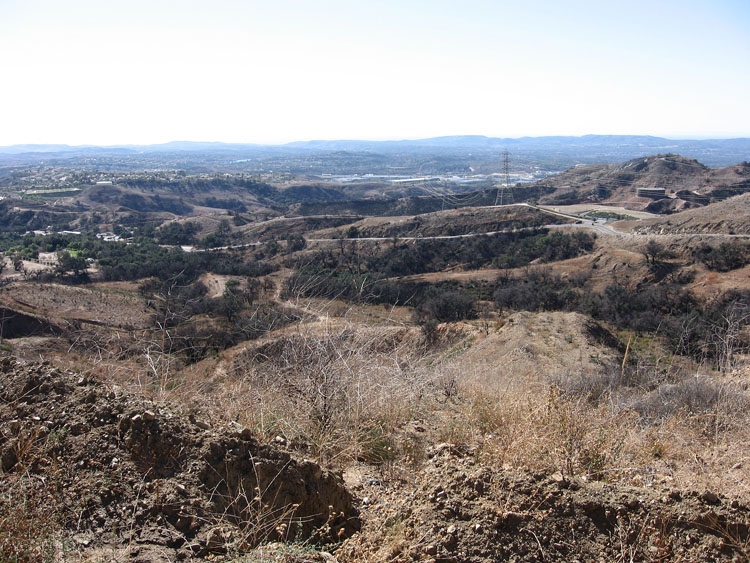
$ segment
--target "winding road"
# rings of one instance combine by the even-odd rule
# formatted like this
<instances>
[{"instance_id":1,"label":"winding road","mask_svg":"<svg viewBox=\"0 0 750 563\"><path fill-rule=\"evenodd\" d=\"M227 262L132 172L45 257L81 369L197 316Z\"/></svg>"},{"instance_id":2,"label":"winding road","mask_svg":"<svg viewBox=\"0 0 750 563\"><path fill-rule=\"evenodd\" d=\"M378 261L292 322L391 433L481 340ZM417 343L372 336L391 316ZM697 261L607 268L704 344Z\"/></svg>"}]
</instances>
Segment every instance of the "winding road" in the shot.
<instances>
[{"instance_id":1,"label":"winding road","mask_svg":"<svg viewBox=\"0 0 750 563\"><path fill-rule=\"evenodd\" d=\"M575 224L551 224L536 226L477 233L473 232L459 235L405 236L343 238L306 238L307 243L325 243L345 241L395 241L444 240L467 238L536 230L541 229L559 229L580 228L589 229L604 235L620 237L666 238L690 236L714 237L723 238L750 238L750 235L742 234L702 233L669 234L622 232L608 226L605 220L594 220L548 208L527 203L519 203L515 204L477 207L483 209L518 207L527 207L545 213L573 220ZM230 250L262 245L261 240L242 244L204 249L187 248L183 247L185 251L200 252Z\"/></svg>"}]
</instances>

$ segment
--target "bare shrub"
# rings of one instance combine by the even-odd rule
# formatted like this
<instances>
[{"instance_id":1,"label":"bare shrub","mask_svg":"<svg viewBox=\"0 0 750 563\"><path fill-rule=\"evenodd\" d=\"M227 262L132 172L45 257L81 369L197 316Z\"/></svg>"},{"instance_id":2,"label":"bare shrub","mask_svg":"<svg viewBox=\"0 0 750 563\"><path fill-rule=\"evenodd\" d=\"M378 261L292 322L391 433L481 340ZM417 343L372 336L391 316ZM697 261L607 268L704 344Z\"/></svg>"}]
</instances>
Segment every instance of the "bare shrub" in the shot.
<instances>
[{"instance_id":1,"label":"bare shrub","mask_svg":"<svg viewBox=\"0 0 750 563\"><path fill-rule=\"evenodd\" d=\"M742 388L735 384L722 382L710 377L697 377L685 378L677 383L670 383L661 385L646 395L636 399L628 406L649 420L664 419L679 413L692 414L708 414L731 416L738 412L744 412L750 405L750 399Z\"/></svg>"},{"instance_id":2,"label":"bare shrub","mask_svg":"<svg viewBox=\"0 0 750 563\"><path fill-rule=\"evenodd\" d=\"M333 326L303 325L284 336L249 349L234 358L230 376L242 390L245 400L259 406L238 412L239 420L269 440L278 435L329 460L359 459L377 464L390 463L402 450L395 437L400 426L443 396L447 389L439 371L425 367L426 354L416 329L377 329L355 330L345 322Z\"/></svg>"}]
</instances>

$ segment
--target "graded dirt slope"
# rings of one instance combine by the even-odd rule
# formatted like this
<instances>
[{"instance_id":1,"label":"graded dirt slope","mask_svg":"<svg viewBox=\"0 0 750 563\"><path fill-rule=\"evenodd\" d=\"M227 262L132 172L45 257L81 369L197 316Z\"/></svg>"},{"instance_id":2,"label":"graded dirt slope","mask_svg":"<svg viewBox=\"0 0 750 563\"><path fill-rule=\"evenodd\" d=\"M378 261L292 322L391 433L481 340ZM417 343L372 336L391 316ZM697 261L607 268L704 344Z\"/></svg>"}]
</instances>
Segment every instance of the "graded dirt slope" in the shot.
<instances>
[{"instance_id":1,"label":"graded dirt slope","mask_svg":"<svg viewBox=\"0 0 750 563\"><path fill-rule=\"evenodd\" d=\"M629 227L634 233L641 234L727 234L750 235L750 194L744 194L702 207L688 210L667 217L634 222L625 222L617 224L623 228Z\"/></svg>"},{"instance_id":2,"label":"graded dirt slope","mask_svg":"<svg viewBox=\"0 0 750 563\"><path fill-rule=\"evenodd\" d=\"M81 321L93 324L125 328L146 327L152 310L148 309L144 300L135 290L125 290L104 285L89 284L85 286L73 286L54 283L14 282L0 289L0 304L41 315L51 319L57 319L71 321Z\"/></svg>"}]
</instances>

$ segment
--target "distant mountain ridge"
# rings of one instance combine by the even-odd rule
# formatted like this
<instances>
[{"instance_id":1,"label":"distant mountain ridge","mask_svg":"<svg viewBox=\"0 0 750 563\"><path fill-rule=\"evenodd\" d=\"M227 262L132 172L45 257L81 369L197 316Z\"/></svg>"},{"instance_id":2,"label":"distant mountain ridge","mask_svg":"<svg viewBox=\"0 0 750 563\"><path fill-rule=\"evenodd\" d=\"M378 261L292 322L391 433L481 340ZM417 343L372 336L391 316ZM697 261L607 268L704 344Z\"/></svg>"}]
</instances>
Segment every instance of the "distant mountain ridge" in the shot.
<instances>
[{"instance_id":1,"label":"distant mountain ridge","mask_svg":"<svg viewBox=\"0 0 750 563\"><path fill-rule=\"evenodd\" d=\"M471 135L443 136L419 139L383 140L361 140L353 139L296 141L282 144L262 143L237 143L190 141L176 141L154 144L79 145L57 144L19 144L0 147L0 153L9 154L18 154L26 152L65 152L91 150L121 150L152 151L175 150L179 151L236 150L258 148L290 148L314 150L380 150L392 148L415 147L482 148L498 149L507 146L581 146L585 147L606 146L654 148L699 145L710 147L737 146L750 150L750 138L702 139L671 139L653 136L633 135L589 135L580 136L549 136L506 138Z\"/></svg>"},{"instance_id":2,"label":"distant mountain ridge","mask_svg":"<svg viewBox=\"0 0 750 563\"><path fill-rule=\"evenodd\" d=\"M265 144L177 141L151 145L73 146L61 144L29 144L0 147L0 155L15 163L37 159L42 155L59 158L104 155L190 154L192 158L200 154L224 156L228 158L261 158L277 156L335 153L381 154L386 156L412 153L420 158L429 155L495 155L507 149L518 159L560 163L560 168L577 163L616 163L657 153L676 153L699 160L713 167L726 166L750 160L750 138L681 140L639 135L599 135L504 138L475 135L460 135L411 140L319 140L299 141L283 144Z\"/></svg>"}]
</instances>

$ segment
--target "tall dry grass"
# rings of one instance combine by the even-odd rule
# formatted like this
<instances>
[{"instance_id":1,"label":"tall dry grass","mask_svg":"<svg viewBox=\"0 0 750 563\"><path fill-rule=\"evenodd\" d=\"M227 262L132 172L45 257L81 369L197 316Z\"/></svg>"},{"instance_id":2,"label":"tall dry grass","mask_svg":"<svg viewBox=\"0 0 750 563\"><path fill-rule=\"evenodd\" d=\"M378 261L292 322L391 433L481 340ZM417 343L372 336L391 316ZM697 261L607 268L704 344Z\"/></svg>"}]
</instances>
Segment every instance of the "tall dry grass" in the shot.
<instances>
[{"instance_id":1,"label":"tall dry grass","mask_svg":"<svg viewBox=\"0 0 750 563\"><path fill-rule=\"evenodd\" d=\"M443 338L429 343L418 329L394 325L366 326L362 320L328 319L317 310L309 313L320 321L299 323L217 358L168 373L168 378L148 384L130 374L131 384L156 399L200 411L217 422L233 420L251 429L264 441L278 440L305 455L342 467L355 460L386 466L413 465L432 444L447 442L466 445L488 463L597 479L693 488L707 488L740 494L750 493L749 378L733 378L671 363L669 368L637 362L632 368L593 373L582 370L556 374L525 372L523 377L507 366L467 361L461 351L472 343L460 341L462 332L443 327ZM122 360L100 361L98 366L111 365L112 379L127 385ZM404 428L417 420L427 431L416 438Z\"/></svg>"},{"instance_id":2,"label":"tall dry grass","mask_svg":"<svg viewBox=\"0 0 750 563\"><path fill-rule=\"evenodd\" d=\"M698 489L708 488L739 496L750 493L750 434L747 430L750 419L750 395L747 382L728 381L723 375L672 374L671 381L629 386L620 378L602 389L599 374L590 375L595 393L581 383L586 374L514 380L513 375L486 368L470 373L462 365L459 389L460 400L452 412L443 417L443 438L454 441L461 440L474 446L487 462L587 478Z\"/></svg>"}]
</instances>

